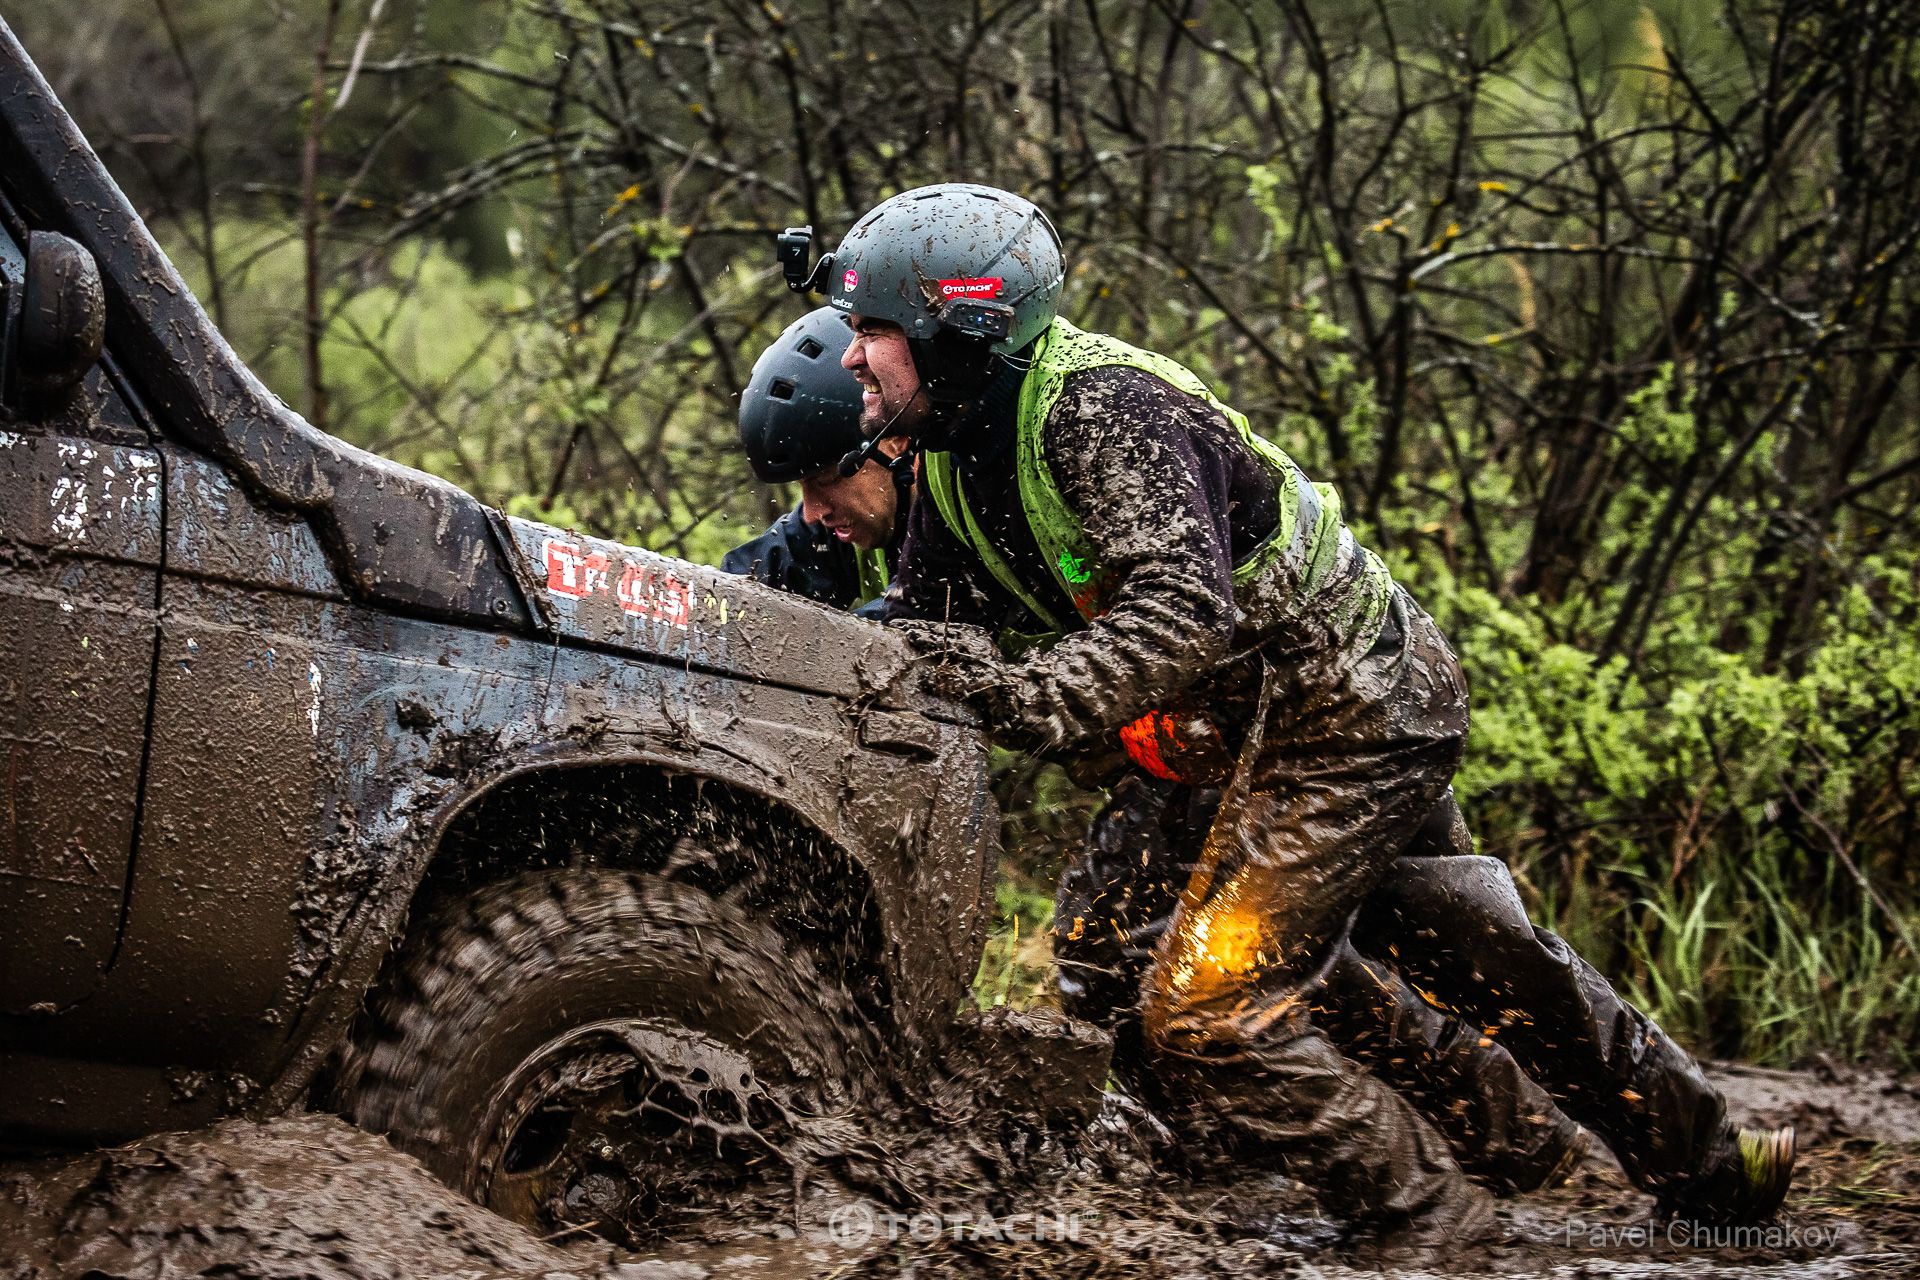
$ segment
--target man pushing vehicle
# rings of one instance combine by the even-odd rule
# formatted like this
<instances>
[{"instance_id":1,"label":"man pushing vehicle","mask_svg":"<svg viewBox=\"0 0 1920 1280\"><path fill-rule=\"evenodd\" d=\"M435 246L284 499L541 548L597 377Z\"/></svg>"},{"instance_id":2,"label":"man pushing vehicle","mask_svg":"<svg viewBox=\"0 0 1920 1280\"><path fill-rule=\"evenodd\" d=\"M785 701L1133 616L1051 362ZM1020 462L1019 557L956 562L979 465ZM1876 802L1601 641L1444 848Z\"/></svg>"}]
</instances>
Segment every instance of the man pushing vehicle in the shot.
<instances>
[{"instance_id":1,"label":"man pushing vehicle","mask_svg":"<svg viewBox=\"0 0 1920 1280\"><path fill-rule=\"evenodd\" d=\"M1050 223L1025 199L987 187L947 183L894 196L858 222L830 261L808 276L804 238L782 237L790 284L825 284L853 330L842 364L861 382L869 445L844 464L854 470L890 439L919 451L920 484L883 614L907 629L1006 743L1047 751L1094 751L1117 737L1135 763L1118 803L1158 797L1153 814L1109 823L1118 833L1158 832L1065 885L1087 909L1059 920L1068 961L1076 939L1121 939L1095 1003L1135 1008L1139 1078L1183 1137L1282 1165L1357 1224L1435 1239L1474 1233L1487 1213L1437 1134L1390 1087L1340 1054L1314 1019L1331 975L1352 971L1354 928L1428 979L1447 1005L1491 1027L1524 1010L1505 1043L1569 1113L1605 1138L1635 1180L1687 1217L1765 1218L1783 1197L1792 1168L1792 1135L1736 1132L1695 1063L1552 935L1529 926L1499 864L1473 857L1448 789L1468 726L1465 679L1436 626L1341 521L1338 501L1176 362L1058 319L1063 252Z\"/></svg>"},{"instance_id":2,"label":"man pushing vehicle","mask_svg":"<svg viewBox=\"0 0 1920 1280\"><path fill-rule=\"evenodd\" d=\"M800 478L804 501L763 534L726 555L723 568L832 606L871 615L881 607L877 588L892 576L913 490L910 466L849 458L867 442L860 427L862 388L839 363L853 335L844 314L823 306L790 325L760 357L739 405L740 444L758 478L769 483ZM1518 1066L1505 1048L1470 1025L1427 1004L1392 967L1364 959L1349 947L1331 972L1316 1007L1339 1048L1397 1089L1444 1134L1461 1166L1476 1179L1504 1193L1534 1190L1563 1178L1587 1150L1586 1136ZM1164 926L1178 887L1169 880L1138 886L1128 903L1102 900L1112 858L1134 859L1151 844L1177 838L1198 849L1206 822L1188 836L1170 833L1169 824L1194 813L1210 818L1218 793L1185 791L1143 775L1124 780L1090 832L1086 852L1066 876L1059 904L1064 927L1054 947L1063 970L1062 995L1072 1013L1118 1032L1122 1074L1139 1059L1136 1020L1123 1015L1134 1002L1142 963ZM905 443L896 437L878 452L897 459ZM894 516L857 521L844 513L863 510ZM885 502L903 476L898 506ZM831 521L855 523L842 537ZM1135 923L1128 914L1144 907L1150 914Z\"/></svg>"}]
</instances>

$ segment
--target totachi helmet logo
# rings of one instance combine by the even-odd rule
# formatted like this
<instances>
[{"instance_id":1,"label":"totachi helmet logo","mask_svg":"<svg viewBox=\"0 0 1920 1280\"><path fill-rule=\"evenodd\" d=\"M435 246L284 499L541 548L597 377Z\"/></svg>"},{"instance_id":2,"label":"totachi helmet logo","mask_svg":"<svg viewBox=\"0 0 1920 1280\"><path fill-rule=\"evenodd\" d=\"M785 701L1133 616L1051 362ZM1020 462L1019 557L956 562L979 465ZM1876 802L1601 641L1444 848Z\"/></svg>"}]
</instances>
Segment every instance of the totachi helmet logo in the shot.
<instances>
[{"instance_id":1,"label":"totachi helmet logo","mask_svg":"<svg viewBox=\"0 0 1920 1280\"><path fill-rule=\"evenodd\" d=\"M939 285L942 299L992 299L997 297L1004 287L1003 277L984 278L957 278L940 280Z\"/></svg>"},{"instance_id":2,"label":"totachi helmet logo","mask_svg":"<svg viewBox=\"0 0 1920 1280\"><path fill-rule=\"evenodd\" d=\"M856 269L849 268L843 273L842 285L844 291L852 291L858 286L859 278Z\"/></svg>"}]
</instances>

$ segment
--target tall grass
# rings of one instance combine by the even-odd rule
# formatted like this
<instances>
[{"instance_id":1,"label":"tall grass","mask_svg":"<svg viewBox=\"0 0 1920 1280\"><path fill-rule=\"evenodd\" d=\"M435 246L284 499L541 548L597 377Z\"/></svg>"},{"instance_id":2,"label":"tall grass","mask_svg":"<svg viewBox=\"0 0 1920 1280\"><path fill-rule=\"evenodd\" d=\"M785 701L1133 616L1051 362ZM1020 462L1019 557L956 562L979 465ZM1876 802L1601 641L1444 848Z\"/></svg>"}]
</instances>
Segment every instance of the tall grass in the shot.
<instances>
[{"instance_id":1,"label":"tall grass","mask_svg":"<svg viewBox=\"0 0 1920 1280\"><path fill-rule=\"evenodd\" d=\"M973 999L980 1009L1008 1006L1023 1008L1057 1003L1050 933L1054 907L1051 889L1043 890L1026 882L1015 867L1004 865L996 890L996 920L972 988Z\"/></svg>"},{"instance_id":2,"label":"tall grass","mask_svg":"<svg viewBox=\"0 0 1920 1280\"><path fill-rule=\"evenodd\" d=\"M1844 1060L1880 1058L1911 1065L1920 1039L1920 970L1899 938L1890 941L1870 899L1833 884L1820 894L1794 890L1777 861L1759 860L1740 867L1718 866L1706 884L1661 884L1635 905L1624 940L1626 990L1667 1028L1698 1049L1728 1053L1763 1064L1788 1065L1822 1055Z\"/></svg>"}]
</instances>

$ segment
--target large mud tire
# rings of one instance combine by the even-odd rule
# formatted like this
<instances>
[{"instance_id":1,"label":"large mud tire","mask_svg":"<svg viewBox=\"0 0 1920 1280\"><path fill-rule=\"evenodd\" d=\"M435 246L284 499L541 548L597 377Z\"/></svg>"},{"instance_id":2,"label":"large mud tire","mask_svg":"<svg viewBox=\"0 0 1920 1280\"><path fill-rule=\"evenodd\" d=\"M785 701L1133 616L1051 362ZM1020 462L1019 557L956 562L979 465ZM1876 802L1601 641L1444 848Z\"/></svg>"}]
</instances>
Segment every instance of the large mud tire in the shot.
<instances>
[{"instance_id":1,"label":"large mud tire","mask_svg":"<svg viewBox=\"0 0 1920 1280\"><path fill-rule=\"evenodd\" d=\"M334 1108L364 1128L387 1135L448 1185L515 1220L544 1231L592 1228L619 1239L657 1234L696 1202L718 1208L731 1186L790 1182L805 1143L797 1130L858 1118L877 1083L876 1040L842 985L807 952L737 904L661 876L601 869L531 872L488 886L431 914L371 1000L333 1089Z\"/></svg>"}]
</instances>

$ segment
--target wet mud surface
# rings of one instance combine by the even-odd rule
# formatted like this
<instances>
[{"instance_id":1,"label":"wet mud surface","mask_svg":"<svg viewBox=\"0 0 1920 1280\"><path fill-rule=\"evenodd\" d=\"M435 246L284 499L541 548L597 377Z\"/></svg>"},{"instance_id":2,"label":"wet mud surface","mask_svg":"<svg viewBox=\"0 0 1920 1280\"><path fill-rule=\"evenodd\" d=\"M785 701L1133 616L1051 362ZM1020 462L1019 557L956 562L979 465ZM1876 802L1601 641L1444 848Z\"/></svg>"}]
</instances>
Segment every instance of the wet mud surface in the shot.
<instances>
[{"instance_id":1,"label":"wet mud surface","mask_svg":"<svg viewBox=\"0 0 1920 1280\"><path fill-rule=\"evenodd\" d=\"M265 1123L235 1121L83 1155L9 1161L0 1172L0 1277L353 1277L488 1276L701 1280L706 1277L1026 1276L1163 1277L1212 1274L1833 1277L1908 1276L1920 1271L1920 1084L1865 1072L1783 1072L1731 1066L1715 1072L1737 1115L1802 1126L1802 1172L1782 1220L1766 1234L1701 1237L1651 1221L1650 1204L1597 1157L1557 1192L1502 1202L1503 1240L1424 1257L1344 1240L1299 1187L1260 1172L1183 1174L1154 1158L1153 1121L1110 1100L1098 1118L1063 1139L1009 1114L1009 1099L946 1097L948 1127L884 1138L914 1199L893 1205L866 1198L826 1176L767 1200L764 1212L698 1218L679 1239L636 1254L588 1236L544 1240L464 1201L384 1141L325 1114L298 1114Z\"/></svg>"}]
</instances>

